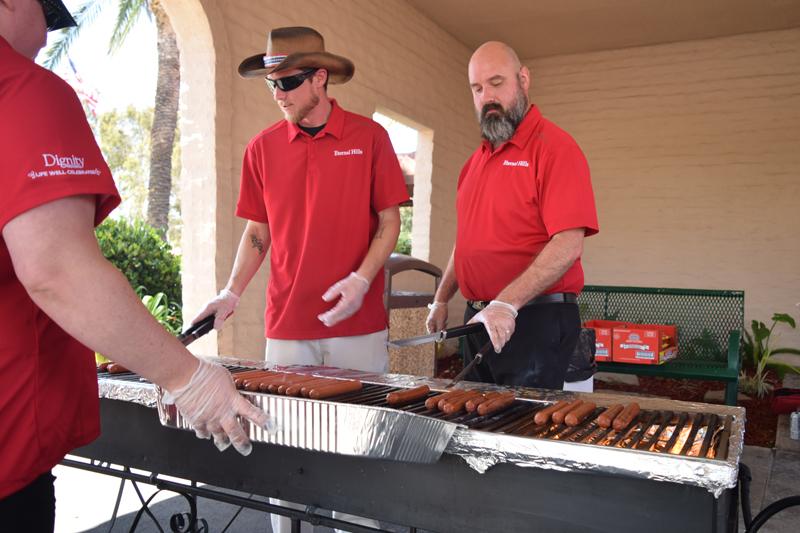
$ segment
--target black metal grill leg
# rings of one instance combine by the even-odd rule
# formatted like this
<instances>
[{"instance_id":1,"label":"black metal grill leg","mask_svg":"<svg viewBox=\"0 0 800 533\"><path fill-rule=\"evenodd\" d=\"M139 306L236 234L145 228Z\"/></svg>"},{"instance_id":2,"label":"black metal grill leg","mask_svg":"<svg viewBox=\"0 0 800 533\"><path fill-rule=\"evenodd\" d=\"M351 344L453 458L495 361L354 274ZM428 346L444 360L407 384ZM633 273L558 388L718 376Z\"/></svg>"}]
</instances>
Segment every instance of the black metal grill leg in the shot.
<instances>
[{"instance_id":1,"label":"black metal grill leg","mask_svg":"<svg viewBox=\"0 0 800 533\"><path fill-rule=\"evenodd\" d=\"M301 533L301 522L299 519L295 518L291 518L291 533Z\"/></svg>"}]
</instances>

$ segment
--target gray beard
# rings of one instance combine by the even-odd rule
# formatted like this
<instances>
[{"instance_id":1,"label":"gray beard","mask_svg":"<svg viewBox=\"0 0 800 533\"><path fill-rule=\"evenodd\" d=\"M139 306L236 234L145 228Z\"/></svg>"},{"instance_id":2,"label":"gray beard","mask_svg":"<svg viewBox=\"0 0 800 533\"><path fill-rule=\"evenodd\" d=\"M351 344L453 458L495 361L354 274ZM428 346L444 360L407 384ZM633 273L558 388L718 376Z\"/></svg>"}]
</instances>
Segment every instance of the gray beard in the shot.
<instances>
[{"instance_id":1,"label":"gray beard","mask_svg":"<svg viewBox=\"0 0 800 533\"><path fill-rule=\"evenodd\" d=\"M509 140L513 135L526 114L529 103L526 95L520 91L520 92L508 110L504 110L499 104L487 104L481 111L479 117L482 137L491 143L495 147ZM492 109L499 110L498 114L487 115L486 113Z\"/></svg>"}]
</instances>

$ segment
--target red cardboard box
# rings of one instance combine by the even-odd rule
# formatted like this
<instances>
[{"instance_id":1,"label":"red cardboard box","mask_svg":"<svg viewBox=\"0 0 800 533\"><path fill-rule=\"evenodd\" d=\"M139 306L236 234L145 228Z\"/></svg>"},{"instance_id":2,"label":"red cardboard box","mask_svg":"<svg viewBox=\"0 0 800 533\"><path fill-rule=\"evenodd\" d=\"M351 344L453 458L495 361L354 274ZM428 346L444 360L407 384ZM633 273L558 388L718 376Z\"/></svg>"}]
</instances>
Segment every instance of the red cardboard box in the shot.
<instances>
[{"instance_id":1,"label":"red cardboard box","mask_svg":"<svg viewBox=\"0 0 800 533\"><path fill-rule=\"evenodd\" d=\"M624 322L604 320L590 320L584 322L583 327L595 329L596 339L596 348L595 359L598 361L612 361L612 332L614 328L621 327L628 327L629 324Z\"/></svg>"},{"instance_id":2,"label":"red cardboard box","mask_svg":"<svg viewBox=\"0 0 800 533\"><path fill-rule=\"evenodd\" d=\"M617 362L644 364L661 364L677 356L677 326L670 326L651 324L638 324L634 325L630 324L626 327L613 329L613 340L612 361Z\"/></svg>"}]
</instances>

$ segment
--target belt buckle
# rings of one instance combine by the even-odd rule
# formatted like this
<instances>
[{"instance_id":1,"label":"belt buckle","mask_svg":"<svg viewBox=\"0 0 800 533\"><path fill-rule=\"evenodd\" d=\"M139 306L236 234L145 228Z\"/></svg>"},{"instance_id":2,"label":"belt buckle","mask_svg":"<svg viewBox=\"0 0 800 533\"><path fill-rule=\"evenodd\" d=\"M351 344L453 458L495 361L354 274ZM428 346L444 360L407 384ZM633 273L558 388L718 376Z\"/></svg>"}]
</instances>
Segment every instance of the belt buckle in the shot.
<instances>
[{"instance_id":1,"label":"belt buckle","mask_svg":"<svg viewBox=\"0 0 800 533\"><path fill-rule=\"evenodd\" d=\"M486 302L482 301L470 301L470 306L474 309L479 311L484 309L487 306Z\"/></svg>"}]
</instances>

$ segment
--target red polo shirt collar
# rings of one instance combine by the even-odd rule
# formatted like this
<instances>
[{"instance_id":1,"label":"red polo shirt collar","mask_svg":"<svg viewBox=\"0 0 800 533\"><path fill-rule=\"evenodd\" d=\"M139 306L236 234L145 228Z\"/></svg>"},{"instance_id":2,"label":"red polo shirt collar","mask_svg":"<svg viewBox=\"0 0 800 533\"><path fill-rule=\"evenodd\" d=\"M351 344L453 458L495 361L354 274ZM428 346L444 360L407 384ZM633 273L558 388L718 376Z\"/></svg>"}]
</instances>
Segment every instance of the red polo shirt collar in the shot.
<instances>
[{"instance_id":1,"label":"red polo shirt collar","mask_svg":"<svg viewBox=\"0 0 800 533\"><path fill-rule=\"evenodd\" d=\"M335 99L329 99L332 107L325 127L315 137L319 137L330 134L337 138L341 140L344 126L344 112L339 106ZM294 141L297 136L301 134L308 136L308 134L302 131L297 124L287 121L288 127L287 129L289 142Z\"/></svg>"},{"instance_id":2,"label":"red polo shirt collar","mask_svg":"<svg viewBox=\"0 0 800 533\"><path fill-rule=\"evenodd\" d=\"M540 111L535 105L531 105L528 111L522 121L517 128L514 134L510 140L503 143L493 152L491 143L484 139L482 142L482 150L491 154L500 152L506 145L510 143L521 149L526 146L532 134L542 118Z\"/></svg>"}]
</instances>

